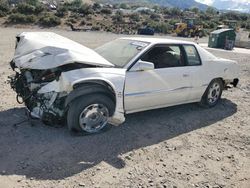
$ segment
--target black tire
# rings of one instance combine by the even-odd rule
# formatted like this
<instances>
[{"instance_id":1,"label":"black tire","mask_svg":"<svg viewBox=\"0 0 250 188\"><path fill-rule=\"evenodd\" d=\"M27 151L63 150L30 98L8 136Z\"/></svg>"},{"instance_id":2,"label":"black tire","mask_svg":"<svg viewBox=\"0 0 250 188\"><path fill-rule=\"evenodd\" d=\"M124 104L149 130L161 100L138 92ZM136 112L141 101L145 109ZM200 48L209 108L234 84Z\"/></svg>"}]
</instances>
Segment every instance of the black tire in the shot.
<instances>
[{"instance_id":1,"label":"black tire","mask_svg":"<svg viewBox=\"0 0 250 188\"><path fill-rule=\"evenodd\" d=\"M69 107L67 115L67 125L69 130L75 132L80 132L86 134L100 133L101 132L108 128L108 124L107 124L99 130L96 132L88 132L83 129L80 124L80 119L79 121L80 116L84 110L85 109L89 106L93 104L99 104L105 106L108 110L108 115L109 117L113 115L115 109L115 105L114 101L107 96L103 94L90 94L88 95L84 95L73 100L69 105Z\"/></svg>"},{"instance_id":2,"label":"black tire","mask_svg":"<svg viewBox=\"0 0 250 188\"><path fill-rule=\"evenodd\" d=\"M221 79L215 79L211 81L202 97L201 101L200 102L201 106L209 108L215 106L219 101L221 97L223 88L223 83ZM219 91L216 89L218 86L219 90Z\"/></svg>"}]
</instances>

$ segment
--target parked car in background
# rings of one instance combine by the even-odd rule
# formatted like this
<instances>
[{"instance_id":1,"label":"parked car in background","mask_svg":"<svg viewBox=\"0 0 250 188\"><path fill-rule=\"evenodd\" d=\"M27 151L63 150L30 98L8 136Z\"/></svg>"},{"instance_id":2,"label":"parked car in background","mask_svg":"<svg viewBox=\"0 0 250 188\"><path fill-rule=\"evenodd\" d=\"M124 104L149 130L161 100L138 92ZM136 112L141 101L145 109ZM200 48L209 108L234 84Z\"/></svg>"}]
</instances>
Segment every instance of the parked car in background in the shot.
<instances>
[{"instance_id":1,"label":"parked car in background","mask_svg":"<svg viewBox=\"0 0 250 188\"><path fill-rule=\"evenodd\" d=\"M154 35L155 32L153 28L149 27L145 27L143 28L139 28L137 32L138 35Z\"/></svg>"},{"instance_id":2,"label":"parked car in background","mask_svg":"<svg viewBox=\"0 0 250 188\"><path fill-rule=\"evenodd\" d=\"M15 55L10 64L15 73L10 79L11 87L17 92L17 101L26 105L32 116L53 124L66 118L69 130L81 131L88 133L96 133L102 130L109 124L118 125L124 122L126 114L187 103L198 102L207 107L213 107L219 102L222 92L228 85L237 86L239 75L239 65L234 61L216 57L198 45L192 42L155 38L121 38L110 42L94 50L88 48L54 33L46 32L33 32L18 34Z\"/></svg>"}]
</instances>

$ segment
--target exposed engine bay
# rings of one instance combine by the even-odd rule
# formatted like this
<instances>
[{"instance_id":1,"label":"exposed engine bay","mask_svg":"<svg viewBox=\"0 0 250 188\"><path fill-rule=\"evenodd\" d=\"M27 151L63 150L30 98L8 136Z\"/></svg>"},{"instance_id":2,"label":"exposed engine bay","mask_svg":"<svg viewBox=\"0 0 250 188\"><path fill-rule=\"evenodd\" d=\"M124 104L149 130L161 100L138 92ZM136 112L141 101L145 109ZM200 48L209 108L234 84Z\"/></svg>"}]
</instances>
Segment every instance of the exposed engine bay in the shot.
<instances>
[{"instance_id":1,"label":"exposed engine bay","mask_svg":"<svg viewBox=\"0 0 250 188\"><path fill-rule=\"evenodd\" d=\"M38 93L39 89L51 82L55 80L58 80L62 72L65 72L77 69L84 68L95 67L95 66L78 63L67 64L62 66L51 69L46 70L24 69L20 69L16 68L14 62L11 60L10 64L12 68L15 71L15 75L9 77L9 81L12 89L16 92L16 99L19 104L25 104L29 111L32 117L42 119L45 123L49 124L54 123L58 123L63 120L63 116L66 110L64 105L65 99L68 93L64 92L59 93L55 92L42 93L42 94Z\"/></svg>"}]
</instances>

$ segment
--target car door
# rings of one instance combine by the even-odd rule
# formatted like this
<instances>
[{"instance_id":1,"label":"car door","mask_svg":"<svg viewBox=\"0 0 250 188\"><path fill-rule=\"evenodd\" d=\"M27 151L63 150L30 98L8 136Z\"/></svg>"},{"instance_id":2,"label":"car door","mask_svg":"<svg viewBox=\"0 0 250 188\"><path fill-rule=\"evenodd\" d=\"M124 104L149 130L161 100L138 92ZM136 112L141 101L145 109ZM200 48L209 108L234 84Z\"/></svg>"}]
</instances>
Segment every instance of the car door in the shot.
<instances>
[{"instance_id":1,"label":"car door","mask_svg":"<svg viewBox=\"0 0 250 188\"><path fill-rule=\"evenodd\" d=\"M141 56L141 60L148 62L152 62L155 68L151 70L134 70L133 67L127 72L126 77L124 95L124 102L126 113L151 109L178 104L184 103L188 100L190 93L191 83L186 70L184 60L183 49L178 45L157 45L143 55Z\"/></svg>"},{"instance_id":2,"label":"car door","mask_svg":"<svg viewBox=\"0 0 250 188\"><path fill-rule=\"evenodd\" d=\"M191 82L192 87L191 88L189 98L190 101L199 101L201 98L209 83L210 82L206 79L207 77L206 75L208 74L204 65L202 64L201 59L197 50L195 46L193 45L187 44L182 46L185 52L186 64L186 69L188 73L189 78Z\"/></svg>"}]
</instances>

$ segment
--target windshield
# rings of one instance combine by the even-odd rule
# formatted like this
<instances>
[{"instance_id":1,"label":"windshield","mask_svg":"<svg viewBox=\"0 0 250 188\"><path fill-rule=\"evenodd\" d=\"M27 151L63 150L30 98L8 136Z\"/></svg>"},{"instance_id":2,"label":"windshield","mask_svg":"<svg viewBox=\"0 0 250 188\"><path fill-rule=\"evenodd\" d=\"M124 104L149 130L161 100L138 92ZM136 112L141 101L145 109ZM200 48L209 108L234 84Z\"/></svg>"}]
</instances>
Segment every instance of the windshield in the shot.
<instances>
[{"instance_id":1,"label":"windshield","mask_svg":"<svg viewBox=\"0 0 250 188\"><path fill-rule=\"evenodd\" d=\"M102 46L95 49L95 51L111 63L115 65L117 67L121 68L123 67L134 57L143 49L147 46L148 46L149 43L133 40L119 39L117 39L115 40L105 44Z\"/></svg>"}]
</instances>

